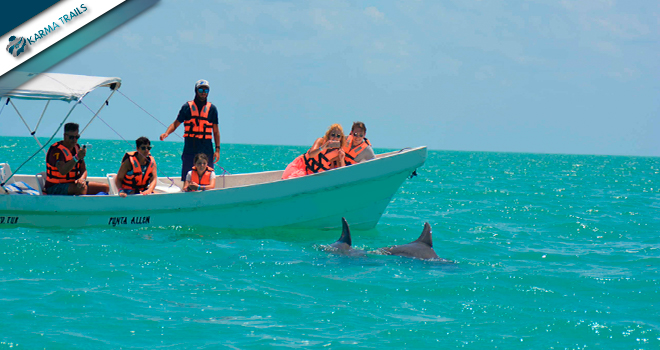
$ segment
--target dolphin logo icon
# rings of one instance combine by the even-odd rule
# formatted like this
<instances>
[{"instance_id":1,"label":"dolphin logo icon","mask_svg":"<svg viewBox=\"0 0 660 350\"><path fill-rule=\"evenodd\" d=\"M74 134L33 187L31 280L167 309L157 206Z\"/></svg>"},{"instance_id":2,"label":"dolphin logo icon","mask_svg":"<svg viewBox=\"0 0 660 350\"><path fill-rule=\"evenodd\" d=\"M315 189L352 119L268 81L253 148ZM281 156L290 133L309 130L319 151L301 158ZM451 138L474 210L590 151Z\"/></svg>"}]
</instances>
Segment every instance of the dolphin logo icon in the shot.
<instances>
[{"instance_id":1,"label":"dolphin logo icon","mask_svg":"<svg viewBox=\"0 0 660 350\"><path fill-rule=\"evenodd\" d=\"M12 56L16 57L25 51L25 47L27 43L27 41L22 37L11 36L9 39L10 42L6 49Z\"/></svg>"}]
</instances>

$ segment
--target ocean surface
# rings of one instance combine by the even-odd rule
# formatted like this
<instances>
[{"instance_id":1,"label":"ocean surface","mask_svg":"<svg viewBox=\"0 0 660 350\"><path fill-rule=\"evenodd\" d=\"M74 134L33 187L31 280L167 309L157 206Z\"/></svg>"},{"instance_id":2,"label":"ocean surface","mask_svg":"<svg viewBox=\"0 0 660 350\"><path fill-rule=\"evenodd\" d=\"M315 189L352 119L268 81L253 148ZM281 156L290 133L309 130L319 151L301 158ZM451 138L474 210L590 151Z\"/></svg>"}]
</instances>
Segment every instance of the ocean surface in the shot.
<instances>
[{"instance_id":1,"label":"ocean surface","mask_svg":"<svg viewBox=\"0 0 660 350\"><path fill-rule=\"evenodd\" d=\"M121 229L58 230L26 228L0 229L0 349L180 349L343 348L594 349L660 349L660 158L438 151L429 151L427 162L397 192L374 230L352 232L354 247L369 250L416 240L426 221L432 225L435 252L453 264L378 255L362 257L335 256L320 249L338 239L341 231L299 230L224 231L191 227L125 230ZM305 147L252 145L223 145L221 166L230 173L283 169ZM134 149L133 142L92 140L87 160L91 176L117 171L123 152ZM0 137L0 162L8 161L14 170L38 149L32 138ZM159 175L178 176L182 143L155 142L152 152L159 164ZM35 173L45 170L43 152L23 167L19 173Z\"/></svg>"}]
</instances>

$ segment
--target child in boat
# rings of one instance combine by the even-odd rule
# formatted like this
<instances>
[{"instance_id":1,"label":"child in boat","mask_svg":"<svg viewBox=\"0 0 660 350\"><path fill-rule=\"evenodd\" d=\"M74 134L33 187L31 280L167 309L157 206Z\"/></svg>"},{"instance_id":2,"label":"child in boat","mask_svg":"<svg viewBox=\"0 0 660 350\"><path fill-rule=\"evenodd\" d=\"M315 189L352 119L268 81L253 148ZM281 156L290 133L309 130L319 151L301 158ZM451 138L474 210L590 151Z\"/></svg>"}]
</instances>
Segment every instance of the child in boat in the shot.
<instances>
[{"instance_id":1,"label":"child in boat","mask_svg":"<svg viewBox=\"0 0 660 350\"><path fill-rule=\"evenodd\" d=\"M149 138L141 137L136 140L136 151L126 153L123 158L122 163L115 180L116 184L119 189L119 197L125 197L131 194L143 194L145 195L153 193L157 182L157 169L155 159L151 156L150 151L152 148Z\"/></svg>"},{"instance_id":2,"label":"child in boat","mask_svg":"<svg viewBox=\"0 0 660 350\"><path fill-rule=\"evenodd\" d=\"M344 159L345 155L343 148L345 144L345 137L341 125L337 124L333 124L328 129L323 137L317 139L311 148L305 154L301 155L292 161L283 172L282 179L286 179L293 178L337 168L345 165Z\"/></svg>"},{"instance_id":3,"label":"child in boat","mask_svg":"<svg viewBox=\"0 0 660 350\"><path fill-rule=\"evenodd\" d=\"M208 167L208 156L203 153L198 153L193 160L194 166L187 174L183 187L184 191L202 191L215 188L216 175L212 167Z\"/></svg>"}]
</instances>

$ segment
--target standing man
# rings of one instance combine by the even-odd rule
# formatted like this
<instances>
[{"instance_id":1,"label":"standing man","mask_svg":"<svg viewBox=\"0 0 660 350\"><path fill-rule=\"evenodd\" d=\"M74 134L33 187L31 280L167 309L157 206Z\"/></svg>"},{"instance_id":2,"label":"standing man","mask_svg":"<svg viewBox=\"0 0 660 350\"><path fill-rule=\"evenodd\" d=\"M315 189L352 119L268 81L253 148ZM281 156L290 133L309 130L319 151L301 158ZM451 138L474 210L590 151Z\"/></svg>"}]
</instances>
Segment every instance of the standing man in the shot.
<instances>
[{"instance_id":1,"label":"standing man","mask_svg":"<svg viewBox=\"0 0 660 350\"><path fill-rule=\"evenodd\" d=\"M86 165L84 159L87 151L85 147L80 147L77 142L80 137L79 130L79 125L76 123L67 123L64 127L64 139L51 145L48 151L46 159L47 166L46 177L45 190L48 195L94 195L100 192L108 192L109 188L107 184L86 181L87 177Z\"/></svg>"},{"instance_id":2,"label":"standing man","mask_svg":"<svg viewBox=\"0 0 660 350\"><path fill-rule=\"evenodd\" d=\"M220 155L220 134L218 124L218 115L216 107L211 103L207 101L210 88L208 81L204 80L198 80L195 85L195 97L193 101L189 101L183 105L179 112L177 119L168 127L165 133L161 134L160 139L162 142L183 123L185 128L184 139L184 149L182 155L182 163L181 180L185 181L188 171L192 169L195 155L202 153L206 154L209 160L208 166L212 167L214 162L218 162ZM215 144L214 149L211 137L212 133Z\"/></svg>"}]
</instances>

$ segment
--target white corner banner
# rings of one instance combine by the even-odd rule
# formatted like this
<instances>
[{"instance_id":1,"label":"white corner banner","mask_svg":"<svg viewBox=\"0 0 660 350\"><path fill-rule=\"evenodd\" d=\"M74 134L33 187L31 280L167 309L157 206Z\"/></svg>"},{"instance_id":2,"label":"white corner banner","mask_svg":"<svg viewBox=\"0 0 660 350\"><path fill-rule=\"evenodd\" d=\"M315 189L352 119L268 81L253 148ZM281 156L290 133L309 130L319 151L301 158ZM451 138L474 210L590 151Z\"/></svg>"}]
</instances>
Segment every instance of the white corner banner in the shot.
<instances>
[{"instance_id":1,"label":"white corner banner","mask_svg":"<svg viewBox=\"0 0 660 350\"><path fill-rule=\"evenodd\" d=\"M0 77L68 36L127 0L88 0L83 3L76 1L59 1L44 11L0 37L0 46L3 46L0 55Z\"/></svg>"}]
</instances>

